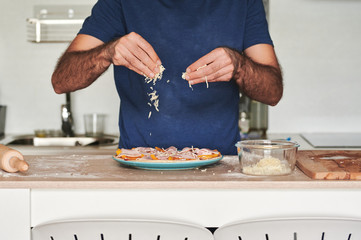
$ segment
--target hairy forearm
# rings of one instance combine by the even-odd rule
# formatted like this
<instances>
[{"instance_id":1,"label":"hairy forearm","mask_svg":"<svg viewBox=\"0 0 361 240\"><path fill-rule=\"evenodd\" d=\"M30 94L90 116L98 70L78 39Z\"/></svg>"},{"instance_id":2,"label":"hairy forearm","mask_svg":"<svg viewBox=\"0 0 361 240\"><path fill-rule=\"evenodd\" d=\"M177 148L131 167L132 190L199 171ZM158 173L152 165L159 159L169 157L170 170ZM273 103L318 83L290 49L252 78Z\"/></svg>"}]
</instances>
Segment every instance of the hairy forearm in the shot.
<instances>
[{"instance_id":1,"label":"hairy forearm","mask_svg":"<svg viewBox=\"0 0 361 240\"><path fill-rule=\"evenodd\" d=\"M241 54L237 52L233 52L233 57L238 59L234 61L237 63L234 74L234 78L239 86L242 93L254 100L273 106L277 104L282 97L283 93L283 86L282 73L280 67L273 66L260 64L254 61L245 54Z\"/></svg>"},{"instance_id":2,"label":"hairy forearm","mask_svg":"<svg viewBox=\"0 0 361 240\"><path fill-rule=\"evenodd\" d=\"M65 52L59 60L52 76L52 84L54 89L56 93L64 93L78 90L86 87L93 83L99 76L107 70L111 63L111 54L109 50L112 43L103 44L95 48L89 50L83 51L71 51Z\"/></svg>"}]
</instances>

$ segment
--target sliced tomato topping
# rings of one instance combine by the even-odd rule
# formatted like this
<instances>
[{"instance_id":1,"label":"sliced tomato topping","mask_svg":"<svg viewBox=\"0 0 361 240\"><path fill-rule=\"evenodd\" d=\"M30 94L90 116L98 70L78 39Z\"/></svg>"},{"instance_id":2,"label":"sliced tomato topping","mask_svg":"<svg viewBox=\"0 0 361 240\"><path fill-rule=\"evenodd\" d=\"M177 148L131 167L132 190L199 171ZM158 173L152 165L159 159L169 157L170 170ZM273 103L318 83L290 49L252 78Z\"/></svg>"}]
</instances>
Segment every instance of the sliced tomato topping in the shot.
<instances>
[{"instance_id":1,"label":"sliced tomato topping","mask_svg":"<svg viewBox=\"0 0 361 240\"><path fill-rule=\"evenodd\" d=\"M153 154L150 155L150 156L152 160L158 160L158 158Z\"/></svg>"},{"instance_id":2,"label":"sliced tomato topping","mask_svg":"<svg viewBox=\"0 0 361 240\"><path fill-rule=\"evenodd\" d=\"M121 149L118 148L116 151L116 155L119 155L121 153Z\"/></svg>"},{"instance_id":3,"label":"sliced tomato topping","mask_svg":"<svg viewBox=\"0 0 361 240\"><path fill-rule=\"evenodd\" d=\"M133 156L121 155L120 157L125 160L136 160L145 156L142 154L137 156Z\"/></svg>"},{"instance_id":4,"label":"sliced tomato topping","mask_svg":"<svg viewBox=\"0 0 361 240\"><path fill-rule=\"evenodd\" d=\"M213 153L215 154L203 155L198 155L199 158L203 160L208 159L214 158L220 156L220 153Z\"/></svg>"},{"instance_id":5,"label":"sliced tomato topping","mask_svg":"<svg viewBox=\"0 0 361 240\"><path fill-rule=\"evenodd\" d=\"M161 148L157 147L155 147L156 150L161 152L165 152L165 150Z\"/></svg>"}]
</instances>

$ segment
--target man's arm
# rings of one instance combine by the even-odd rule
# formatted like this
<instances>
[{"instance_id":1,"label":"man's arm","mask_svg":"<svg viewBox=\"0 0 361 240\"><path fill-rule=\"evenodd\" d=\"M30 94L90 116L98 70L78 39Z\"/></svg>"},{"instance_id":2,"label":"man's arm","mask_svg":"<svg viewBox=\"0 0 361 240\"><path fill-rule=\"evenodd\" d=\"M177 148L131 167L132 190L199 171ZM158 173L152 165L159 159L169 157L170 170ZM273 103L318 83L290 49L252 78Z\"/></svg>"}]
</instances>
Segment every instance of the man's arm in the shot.
<instances>
[{"instance_id":1,"label":"man's arm","mask_svg":"<svg viewBox=\"0 0 361 240\"><path fill-rule=\"evenodd\" d=\"M235 51L228 53L239 59L239 63L236 63L237 71L234 75L234 77L240 87L241 91L252 99L274 106L279 102L283 94L283 82L282 73L273 48L271 45L265 44L259 44L246 49L242 55Z\"/></svg>"},{"instance_id":2,"label":"man's arm","mask_svg":"<svg viewBox=\"0 0 361 240\"><path fill-rule=\"evenodd\" d=\"M106 44L94 37L87 35L80 35L75 38L66 51L59 60L52 76L52 84L55 91L57 94L78 90L87 87L92 83L109 67L111 63L110 59L106 55L107 44Z\"/></svg>"},{"instance_id":3,"label":"man's arm","mask_svg":"<svg viewBox=\"0 0 361 240\"><path fill-rule=\"evenodd\" d=\"M240 88L240 91L252 99L259 101L266 104L274 106L280 101L283 93L282 73L272 46L267 44L258 44L246 49L242 54L234 50L226 47L218 48L201 58L187 68L186 78L191 84L195 84L207 81L210 82L235 80Z\"/></svg>"},{"instance_id":4,"label":"man's arm","mask_svg":"<svg viewBox=\"0 0 361 240\"><path fill-rule=\"evenodd\" d=\"M52 76L52 81L53 87L56 93L62 93L74 91L87 87L95 81L100 75L106 71L111 64L124 66L140 74L148 76L152 78L159 70L160 60L151 45L139 35L135 33L131 33L120 38L107 43L104 43L98 39L88 35L80 34L75 38L66 51L59 60Z\"/></svg>"}]
</instances>

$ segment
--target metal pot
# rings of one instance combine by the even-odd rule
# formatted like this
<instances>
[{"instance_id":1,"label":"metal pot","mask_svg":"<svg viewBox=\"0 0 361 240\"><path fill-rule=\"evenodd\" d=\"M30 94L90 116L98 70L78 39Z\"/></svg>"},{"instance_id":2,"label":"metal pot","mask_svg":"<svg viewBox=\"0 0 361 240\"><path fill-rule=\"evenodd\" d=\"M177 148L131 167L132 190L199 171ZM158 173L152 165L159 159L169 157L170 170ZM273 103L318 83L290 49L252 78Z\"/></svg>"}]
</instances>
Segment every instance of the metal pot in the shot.
<instances>
[{"instance_id":1,"label":"metal pot","mask_svg":"<svg viewBox=\"0 0 361 240\"><path fill-rule=\"evenodd\" d=\"M6 106L2 105L0 105L0 137L3 137L5 133L5 128L6 112Z\"/></svg>"}]
</instances>

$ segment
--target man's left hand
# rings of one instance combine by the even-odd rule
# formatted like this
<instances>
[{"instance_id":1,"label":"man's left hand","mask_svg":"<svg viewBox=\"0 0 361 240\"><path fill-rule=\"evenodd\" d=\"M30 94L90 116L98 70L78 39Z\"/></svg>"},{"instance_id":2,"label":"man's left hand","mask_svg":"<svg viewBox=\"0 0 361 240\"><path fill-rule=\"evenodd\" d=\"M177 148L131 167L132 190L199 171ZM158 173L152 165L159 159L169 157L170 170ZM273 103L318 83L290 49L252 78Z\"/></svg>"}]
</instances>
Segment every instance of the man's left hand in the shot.
<instances>
[{"instance_id":1,"label":"man's left hand","mask_svg":"<svg viewBox=\"0 0 361 240\"><path fill-rule=\"evenodd\" d=\"M236 70L239 65L241 55L236 51L225 47L221 47L215 49L198 60L189 66L186 71L185 78L191 85L200 83L208 81L208 82L229 81L234 77Z\"/></svg>"}]
</instances>

